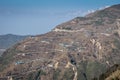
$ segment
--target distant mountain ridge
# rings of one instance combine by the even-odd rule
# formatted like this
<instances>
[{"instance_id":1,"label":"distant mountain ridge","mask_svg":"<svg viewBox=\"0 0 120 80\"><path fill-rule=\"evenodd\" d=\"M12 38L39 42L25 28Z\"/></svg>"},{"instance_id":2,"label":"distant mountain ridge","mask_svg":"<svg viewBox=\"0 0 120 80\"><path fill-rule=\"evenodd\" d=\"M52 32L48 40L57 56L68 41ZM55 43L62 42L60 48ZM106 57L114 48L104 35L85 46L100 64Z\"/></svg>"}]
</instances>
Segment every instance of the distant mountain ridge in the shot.
<instances>
[{"instance_id":1,"label":"distant mountain ridge","mask_svg":"<svg viewBox=\"0 0 120 80\"><path fill-rule=\"evenodd\" d=\"M90 80L94 78L99 80L99 76L107 71L107 69L116 64L120 64L120 8L120 4L118 4L102 10L97 11L93 13L89 14L84 17L77 17L67 22L61 24L57 26L51 31L45 34L27 38L5 51L3 56L1 57L0 58L0 76L3 77L8 77L8 76L13 78L13 80Z\"/></svg>"},{"instance_id":2,"label":"distant mountain ridge","mask_svg":"<svg viewBox=\"0 0 120 80\"><path fill-rule=\"evenodd\" d=\"M27 37L29 36L23 36L11 34L7 34L5 35L0 35L0 49L6 49L12 46L18 42L26 38Z\"/></svg>"},{"instance_id":3,"label":"distant mountain ridge","mask_svg":"<svg viewBox=\"0 0 120 80\"><path fill-rule=\"evenodd\" d=\"M7 49L11 47L20 41L21 41L29 36L23 36L11 34L7 34L5 35L0 35L0 56L1 56L3 52Z\"/></svg>"}]
</instances>

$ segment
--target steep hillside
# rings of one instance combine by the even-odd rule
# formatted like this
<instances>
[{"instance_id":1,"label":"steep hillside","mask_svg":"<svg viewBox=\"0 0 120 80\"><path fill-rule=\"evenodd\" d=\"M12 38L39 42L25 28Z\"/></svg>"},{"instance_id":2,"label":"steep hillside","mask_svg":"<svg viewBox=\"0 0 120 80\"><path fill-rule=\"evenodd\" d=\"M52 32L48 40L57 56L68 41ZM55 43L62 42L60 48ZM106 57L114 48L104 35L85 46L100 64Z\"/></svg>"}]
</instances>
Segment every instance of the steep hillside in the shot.
<instances>
[{"instance_id":1,"label":"steep hillside","mask_svg":"<svg viewBox=\"0 0 120 80\"><path fill-rule=\"evenodd\" d=\"M89 80L95 78L93 77L99 78L99 75L105 72L106 72L107 69L115 64L119 64L120 62L120 10L120 5L115 5L110 7L103 10L97 11L84 17L78 17L65 23L61 24L57 26L51 31L45 34L32 37L30 37L19 43L8 49L4 54L2 58L0 58L0 76L3 77L8 77L8 76L13 78L13 80Z\"/></svg>"}]
</instances>

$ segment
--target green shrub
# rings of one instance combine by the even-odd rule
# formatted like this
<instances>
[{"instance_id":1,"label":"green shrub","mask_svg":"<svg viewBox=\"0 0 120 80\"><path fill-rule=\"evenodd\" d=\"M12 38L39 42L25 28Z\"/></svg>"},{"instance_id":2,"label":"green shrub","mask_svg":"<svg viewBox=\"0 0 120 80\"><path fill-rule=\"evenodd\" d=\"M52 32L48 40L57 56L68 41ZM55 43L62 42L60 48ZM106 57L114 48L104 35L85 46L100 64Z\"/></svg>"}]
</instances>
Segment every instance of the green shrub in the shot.
<instances>
[{"instance_id":1,"label":"green shrub","mask_svg":"<svg viewBox=\"0 0 120 80\"><path fill-rule=\"evenodd\" d=\"M68 70L67 68L65 72L62 80L73 80L74 76L74 74L73 70L69 68Z\"/></svg>"},{"instance_id":2,"label":"green shrub","mask_svg":"<svg viewBox=\"0 0 120 80\"><path fill-rule=\"evenodd\" d=\"M58 80L60 75L60 71L61 72L59 69L57 69L52 73L54 73L53 76L53 80Z\"/></svg>"}]
</instances>

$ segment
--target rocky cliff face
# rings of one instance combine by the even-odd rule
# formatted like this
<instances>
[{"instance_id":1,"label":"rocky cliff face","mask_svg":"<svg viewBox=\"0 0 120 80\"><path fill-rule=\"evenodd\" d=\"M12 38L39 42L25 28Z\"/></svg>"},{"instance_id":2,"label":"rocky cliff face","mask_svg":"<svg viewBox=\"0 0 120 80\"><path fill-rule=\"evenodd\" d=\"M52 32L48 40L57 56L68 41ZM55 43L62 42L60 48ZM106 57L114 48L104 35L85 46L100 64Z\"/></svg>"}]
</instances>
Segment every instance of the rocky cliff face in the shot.
<instances>
[{"instance_id":1,"label":"rocky cliff face","mask_svg":"<svg viewBox=\"0 0 120 80\"><path fill-rule=\"evenodd\" d=\"M117 63L118 65L120 62L120 11L120 5L115 5L110 7L103 10L97 11L84 17L78 17L65 23L59 25L52 30L52 31L45 34L36 36L34 37L30 37L12 47L5 52L2 58L0 58L0 72L1 70L0 75L2 77L9 76L13 78L13 80L89 80L94 78L94 77L98 78L97 77L104 72L111 66L112 66Z\"/></svg>"}]
</instances>

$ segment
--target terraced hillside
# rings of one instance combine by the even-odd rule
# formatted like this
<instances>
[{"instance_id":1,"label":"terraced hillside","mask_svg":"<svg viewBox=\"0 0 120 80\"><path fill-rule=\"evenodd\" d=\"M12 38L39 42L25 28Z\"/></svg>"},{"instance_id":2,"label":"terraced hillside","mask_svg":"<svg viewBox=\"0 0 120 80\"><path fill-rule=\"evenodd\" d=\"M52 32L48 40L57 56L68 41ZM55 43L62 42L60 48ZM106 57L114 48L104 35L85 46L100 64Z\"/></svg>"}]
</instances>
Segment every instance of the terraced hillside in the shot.
<instances>
[{"instance_id":1,"label":"terraced hillside","mask_svg":"<svg viewBox=\"0 0 120 80\"><path fill-rule=\"evenodd\" d=\"M90 80L94 78L94 77L99 78L100 74L101 74L107 71L107 69L115 64L119 64L120 62L120 10L120 6L119 4L110 7L103 10L97 11L88 15L84 17L78 17L65 23L61 24L57 26L51 31L45 34L32 37L30 37L19 43L8 49L4 54L2 58L0 58L0 74L1 78L4 77L11 77L15 80Z\"/></svg>"}]
</instances>

